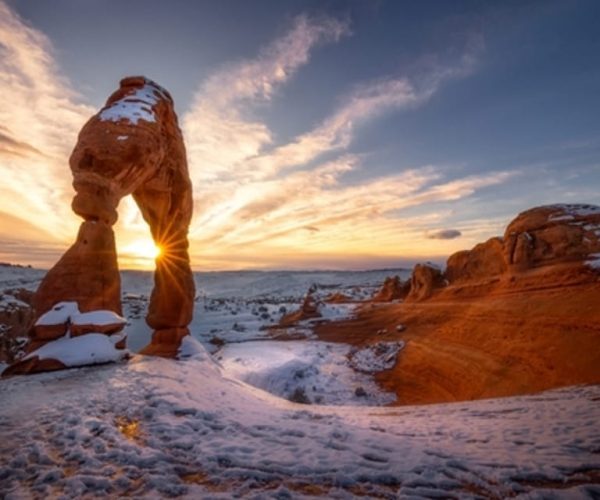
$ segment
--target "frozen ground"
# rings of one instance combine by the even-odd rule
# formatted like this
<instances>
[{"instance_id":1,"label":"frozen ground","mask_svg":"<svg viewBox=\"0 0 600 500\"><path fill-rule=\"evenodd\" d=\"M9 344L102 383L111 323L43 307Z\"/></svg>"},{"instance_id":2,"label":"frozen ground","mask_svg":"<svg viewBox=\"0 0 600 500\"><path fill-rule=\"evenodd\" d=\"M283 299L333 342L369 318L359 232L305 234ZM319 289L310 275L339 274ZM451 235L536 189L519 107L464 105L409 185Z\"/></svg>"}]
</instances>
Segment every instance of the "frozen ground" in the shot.
<instances>
[{"instance_id":1,"label":"frozen ground","mask_svg":"<svg viewBox=\"0 0 600 500\"><path fill-rule=\"evenodd\" d=\"M185 496L189 498L230 498L237 494L252 498L347 498L354 495L381 498L597 498L600 493L600 386L563 389L527 397L416 407L388 408L300 405L278 398L232 378L200 349L200 354L184 362L140 357L125 364L79 369L4 380L0 384L0 489L5 499L37 497L94 498L98 496Z\"/></svg>"}]
</instances>

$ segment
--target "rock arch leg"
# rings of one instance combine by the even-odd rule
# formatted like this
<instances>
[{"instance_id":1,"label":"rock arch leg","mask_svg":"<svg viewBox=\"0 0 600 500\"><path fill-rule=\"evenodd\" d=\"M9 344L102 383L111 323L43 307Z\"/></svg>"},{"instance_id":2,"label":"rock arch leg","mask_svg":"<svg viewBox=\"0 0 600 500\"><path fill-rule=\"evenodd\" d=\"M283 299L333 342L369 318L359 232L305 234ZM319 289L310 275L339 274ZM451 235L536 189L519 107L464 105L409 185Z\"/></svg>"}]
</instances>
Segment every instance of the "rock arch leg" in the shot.
<instances>
[{"instance_id":1,"label":"rock arch leg","mask_svg":"<svg viewBox=\"0 0 600 500\"><path fill-rule=\"evenodd\" d=\"M182 163L177 168L161 167L158 175L132 194L150 228L155 243L161 250L161 254L156 260L154 287L152 292L146 322L155 330L150 344L141 353L168 356L174 356L182 338L189 333L187 327L192 320L195 290L194 282L189 261L187 235L192 213L192 191L186 166Z\"/></svg>"}]
</instances>

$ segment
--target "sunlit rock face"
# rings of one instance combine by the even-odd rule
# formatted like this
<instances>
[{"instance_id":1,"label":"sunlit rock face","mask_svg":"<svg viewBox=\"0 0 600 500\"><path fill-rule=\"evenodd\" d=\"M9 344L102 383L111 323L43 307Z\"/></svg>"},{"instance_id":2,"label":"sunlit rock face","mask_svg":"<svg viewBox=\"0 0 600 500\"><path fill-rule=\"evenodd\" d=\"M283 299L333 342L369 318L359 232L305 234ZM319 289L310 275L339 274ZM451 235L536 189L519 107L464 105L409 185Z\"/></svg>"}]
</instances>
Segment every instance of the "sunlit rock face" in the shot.
<instances>
[{"instance_id":1,"label":"sunlit rock face","mask_svg":"<svg viewBox=\"0 0 600 500\"><path fill-rule=\"evenodd\" d=\"M191 321L193 312L194 283L189 263L187 233L192 214L192 188L188 171L185 148L171 96L166 90L145 77L129 77L122 80L119 88L108 99L105 106L84 125L70 159L75 195L72 204L73 211L84 219L76 241L43 280L34 298L34 306L38 319L60 302L75 302L82 313L105 309L121 315L120 282L113 227L116 221L118 203L125 196L132 195L150 228L153 239L162 252L156 263L155 284L150 301L147 322L155 331L152 343L143 351L148 354L175 355ZM65 334L67 326L56 329L48 338L48 328L33 328L31 345L36 348ZM44 368L28 362L26 372Z\"/></svg>"},{"instance_id":2,"label":"sunlit rock face","mask_svg":"<svg viewBox=\"0 0 600 500\"><path fill-rule=\"evenodd\" d=\"M508 274L520 273L532 269L562 264L593 263L600 255L600 207L592 205L578 204L557 204L532 208L521 213L509 223L502 238L493 238L470 249L458 252L449 257L445 273L446 279L451 283L458 283Z\"/></svg>"},{"instance_id":3,"label":"sunlit rock face","mask_svg":"<svg viewBox=\"0 0 600 500\"><path fill-rule=\"evenodd\" d=\"M410 292L408 294L406 298L406 302L414 302L428 299L433 294L434 290L443 286L444 285L444 281L441 269L432 264L417 264L414 269L411 278Z\"/></svg>"},{"instance_id":4,"label":"sunlit rock face","mask_svg":"<svg viewBox=\"0 0 600 500\"><path fill-rule=\"evenodd\" d=\"M507 264L504 255L502 238L494 237L483 243L476 245L473 249L460 251L453 254L448 258L446 267L445 276L450 283L460 280L466 280L481 279L501 274L507 271Z\"/></svg>"},{"instance_id":5,"label":"sunlit rock face","mask_svg":"<svg viewBox=\"0 0 600 500\"><path fill-rule=\"evenodd\" d=\"M504 253L508 265L517 269L525 269L546 265L585 259L588 255L600 252L600 207L592 205L574 204L563 204L538 207L520 213L508 226L504 235Z\"/></svg>"}]
</instances>

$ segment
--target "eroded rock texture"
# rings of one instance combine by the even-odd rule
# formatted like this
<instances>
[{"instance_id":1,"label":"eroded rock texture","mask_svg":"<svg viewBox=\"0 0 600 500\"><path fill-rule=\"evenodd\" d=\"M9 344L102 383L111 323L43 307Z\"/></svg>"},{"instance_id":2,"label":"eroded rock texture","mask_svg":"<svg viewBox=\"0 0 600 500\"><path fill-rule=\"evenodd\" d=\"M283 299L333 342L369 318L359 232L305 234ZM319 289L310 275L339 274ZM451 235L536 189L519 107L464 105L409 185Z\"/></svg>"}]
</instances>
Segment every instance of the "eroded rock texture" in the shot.
<instances>
[{"instance_id":1,"label":"eroded rock texture","mask_svg":"<svg viewBox=\"0 0 600 500\"><path fill-rule=\"evenodd\" d=\"M166 90L145 77L129 77L121 80L119 89L110 96L105 106L84 125L70 159L75 194L71 208L84 219L76 241L43 280L34 298L35 316L40 317L59 302L76 302L82 313L105 309L121 315L120 284L113 227L117 219L117 205L123 197L132 194L150 228L152 236L162 252L156 264L155 281L146 322L155 330L152 343L143 352L174 357L193 317L194 284L189 262L187 233L192 214L192 187L188 172L185 148L171 97ZM38 338L35 327L32 333L34 347L39 347L41 340L49 342L52 338ZM43 370L43 365L33 366L29 363L26 371ZM64 335L64 329L57 328L58 335Z\"/></svg>"},{"instance_id":2,"label":"eroded rock texture","mask_svg":"<svg viewBox=\"0 0 600 500\"><path fill-rule=\"evenodd\" d=\"M532 208L519 214L506 228L503 238L496 237L477 245L473 249L457 252L448 258L445 276L449 283L474 281L512 273L520 273L533 269L562 264L582 262L600 252L600 207L591 205L577 204L559 204Z\"/></svg>"},{"instance_id":3,"label":"eroded rock texture","mask_svg":"<svg viewBox=\"0 0 600 500\"><path fill-rule=\"evenodd\" d=\"M444 279L441 271L437 266L430 264L418 264L414 267L411 279L410 291L406 297L406 301L411 302L424 300L432 296L435 289L442 287L444 284Z\"/></svg>"},{"instance_id":4,"label":"eroded rock texture","mask_svg":"<svg viewBox=\"0 0 600 500\"><path fill-rule=\"evenodd\" d=\"M373 302L390 302L394 300L403 299L407 296L410 291L410 281L403 283L397 275L392 277L387 277L384 282L381 288L373 298Z\"/></svg>"}]
</instances>

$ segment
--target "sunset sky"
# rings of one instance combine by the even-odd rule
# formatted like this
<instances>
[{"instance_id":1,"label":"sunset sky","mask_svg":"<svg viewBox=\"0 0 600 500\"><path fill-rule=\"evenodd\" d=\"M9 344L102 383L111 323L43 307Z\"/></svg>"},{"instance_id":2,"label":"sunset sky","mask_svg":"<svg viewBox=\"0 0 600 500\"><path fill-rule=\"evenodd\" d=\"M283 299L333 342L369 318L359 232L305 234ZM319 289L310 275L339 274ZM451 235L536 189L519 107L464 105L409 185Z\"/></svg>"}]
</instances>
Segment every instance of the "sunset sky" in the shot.
<instances>
[{"instance_id":1,"label":"sunset sky","mask_svg":"<svg viewBox=\"0 0 600 500\"><path fill-rule=\"evenodd\" d=\"M123 76L143 74L171 90L186 143L195 197L195 212L190 232L192 267L197 270L238 269L358 269L404 266L423 260L443 262L449 254L499 234L519 211L538 205L559 202L600 202L600 1L485 2L481 1L270 1L0 0L0 260L49 268L74 240L80 220L69 208L73 194L68 159L82 124L100 108ZM149 231L131 198L122 200L116 230L122 267L153 267L144 249L150 245Z\"/></svg>"}]
</instances>

